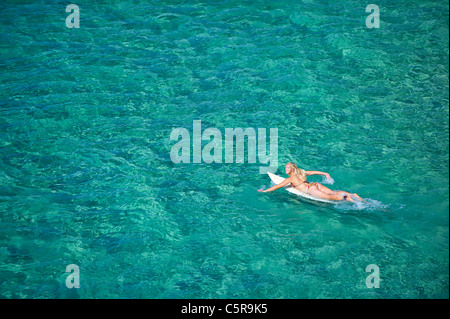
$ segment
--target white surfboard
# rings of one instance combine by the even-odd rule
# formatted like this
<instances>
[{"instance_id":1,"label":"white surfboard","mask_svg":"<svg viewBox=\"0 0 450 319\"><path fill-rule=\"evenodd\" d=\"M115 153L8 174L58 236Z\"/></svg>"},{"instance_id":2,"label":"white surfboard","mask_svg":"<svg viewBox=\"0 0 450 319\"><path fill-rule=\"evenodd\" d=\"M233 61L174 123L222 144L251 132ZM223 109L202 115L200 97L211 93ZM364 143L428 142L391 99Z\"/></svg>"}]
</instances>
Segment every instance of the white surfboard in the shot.
<instances>
[{"instance_id":1,"label":"white surfboard","mask_svg":"<svg viewBox=\"0 0 450 319\"><path fill-rule=\"evenodd\" d=\"M306 199L310 201L325 203L336 204L337 202L338 201L329 200L321 198L319 198L301 191L296 189L290 184L289 184L284 187L288 192L289 192L296 195L301 197L302 199ZM275 184L279 184L285 180L286 179L282 177L269 172L267 173L271 179Z\"/></svg>"}]
</instances>

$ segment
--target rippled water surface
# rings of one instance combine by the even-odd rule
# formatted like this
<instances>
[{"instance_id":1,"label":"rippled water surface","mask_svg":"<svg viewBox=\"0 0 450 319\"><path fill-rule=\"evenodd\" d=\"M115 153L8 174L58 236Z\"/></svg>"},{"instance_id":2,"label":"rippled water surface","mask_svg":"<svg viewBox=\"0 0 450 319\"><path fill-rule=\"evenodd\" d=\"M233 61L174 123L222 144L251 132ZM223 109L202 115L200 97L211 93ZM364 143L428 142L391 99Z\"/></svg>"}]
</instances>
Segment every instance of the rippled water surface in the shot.
<instances>
[{"instance_id":1,"label":"rippled water surface","mask_svg":"<svg viewBox=\"0 0 450 319\"><path fill-rule=\"evenodd\" d=\"M379 1L381 28L367 29L365 5L358 1L76 1L80 9L80 29L66 29L65 1L6 1L0 3L0 296L4 298L449 298L449 152L448 1ZM278 128L278 175L289 160L306 169L327 171L336 182L328 187L358 192L370 205L318 206L304 203L283 190L262 194L256 189L271 186L268 176L259 173L260 163L204 163L174 164L170 157L172 128L183 127L192 132L193 120L201 120L202 128ZM66 265L80 266L80 289L66 289ZM380 289L368 289L365 284L368 264L379 265Z\"/></svg>"}]
</instances>

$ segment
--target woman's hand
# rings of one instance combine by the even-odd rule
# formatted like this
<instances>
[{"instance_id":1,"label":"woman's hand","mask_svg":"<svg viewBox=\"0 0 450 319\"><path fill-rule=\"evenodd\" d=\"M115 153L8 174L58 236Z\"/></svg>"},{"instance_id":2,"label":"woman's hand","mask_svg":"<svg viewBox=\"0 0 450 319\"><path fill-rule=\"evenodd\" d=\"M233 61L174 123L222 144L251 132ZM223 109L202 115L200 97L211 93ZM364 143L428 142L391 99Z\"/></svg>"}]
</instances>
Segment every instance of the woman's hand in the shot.
<instances>
[{"instance_id":1,"label":"woman's hand","mask_svg":"<svg viewBox=\"0 0 450 319\"><path fill-rule=\"evenodd\" d=\"M331 176L327 173L325 173L325 176L327 179L331 179Z\"/></svg>"},{"instance_id":2,"label":"woman's hand","mask_svg":"<svg viewBox=\"0 0 450 319\"><path fill-rule=\"evenodd\" d=\"M256 191L260 192L264 192L264 189L259 189Z\"/></svg>"}]
</instances>

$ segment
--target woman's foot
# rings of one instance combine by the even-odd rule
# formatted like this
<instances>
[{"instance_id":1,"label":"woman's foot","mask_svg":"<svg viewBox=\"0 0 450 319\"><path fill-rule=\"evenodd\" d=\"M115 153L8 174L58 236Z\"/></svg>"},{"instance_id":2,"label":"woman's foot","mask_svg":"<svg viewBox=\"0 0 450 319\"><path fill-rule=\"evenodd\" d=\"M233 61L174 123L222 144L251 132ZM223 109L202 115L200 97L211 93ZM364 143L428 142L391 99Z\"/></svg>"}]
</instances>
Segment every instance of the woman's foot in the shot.
<instances>
[{"instance_id":1,"label":"woman's foot","mask_svg":"<svg viewBox=\"0 0 450 319\"><path fill-rule=\"evenodd\" d=\"M370 204L368 202L361 198L358 194L354 193L353 196L354 196L359 200L367 204Z\"/></svg>"}]
</instances>

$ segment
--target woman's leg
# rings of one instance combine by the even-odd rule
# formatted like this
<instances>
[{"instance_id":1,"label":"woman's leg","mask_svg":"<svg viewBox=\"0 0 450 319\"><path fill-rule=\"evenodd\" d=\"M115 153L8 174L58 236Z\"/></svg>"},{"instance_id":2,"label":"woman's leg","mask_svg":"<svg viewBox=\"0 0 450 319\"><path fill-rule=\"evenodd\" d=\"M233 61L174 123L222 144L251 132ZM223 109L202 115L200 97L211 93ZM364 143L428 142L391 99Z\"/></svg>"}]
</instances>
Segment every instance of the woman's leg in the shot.
<instances>
[{"instance_id":1,"label":"woman's leg","mask_svg":"<svg viewBox=\"0 0 450 319\"><path fill-rule=\"evenodd\" d=\"M362 200L362 199L359 195L355 193L351 193L344 191L334 191L318 183L317 183L319 190L325 193L332 195L332 194L339 195L343 195L354 196L359 199Z\"/></svg>"},{"instance_id":2,"label":"woman's leg","mask_svg":"<svg viewBox=\"0 0 450 319\"><path fill-rule=\"evenodd\" d=\"M312 186L308 189L308 193L314 196L320 197L321 198L339 201L344 199L344 195L334 194L328 194L322 191L316 186ZM352 201L351 197L349 195L346 200Z\"/></svg>"},{"instance_id":3,"label":"woman's leg","mask_svg":"<svg viewBox=\"0 0 450 319\"><path fill-rule=\"evenodd\" d=\"M321 191L328 194L348 195L352 195L353 194L343 191L334 191L328 188L321 184L317 183L317 185L320 191Z\"/></svg>"}]
</instances>

